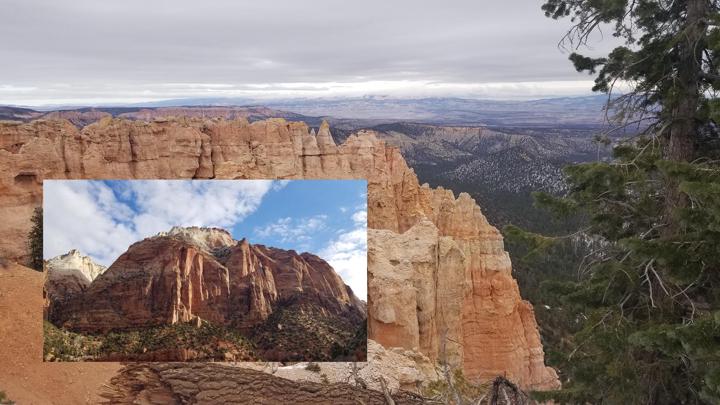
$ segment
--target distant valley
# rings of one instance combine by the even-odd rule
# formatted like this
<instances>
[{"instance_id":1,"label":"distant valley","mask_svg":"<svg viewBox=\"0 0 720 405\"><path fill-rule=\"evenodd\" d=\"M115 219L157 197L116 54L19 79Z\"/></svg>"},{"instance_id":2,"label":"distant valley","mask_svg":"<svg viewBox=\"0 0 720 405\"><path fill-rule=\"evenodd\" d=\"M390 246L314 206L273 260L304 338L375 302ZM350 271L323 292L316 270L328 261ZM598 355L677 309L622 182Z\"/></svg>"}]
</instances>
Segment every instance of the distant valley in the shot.
<instances>
[{"instance_id":1,"label":"distant valley","mask_svg":"<svg viewBox=\"0 0 720 405\"><path fill-rule=\"evenodd\" d=\"M579 97L561 97L530 100L503 100L438 97L416 98L398 98L378 96L339 98L291 98L283 99L219 98L192 98L167 100L129 105L121 108L151 109L170 108L189 106L220 107L253 106L264 106L272 109L291 112L307 116L329 118L341 120L363 120L393 122L400 121L408 121L439 124L498 126L587 127L602 125L604 121L603 109L608 97L600 95ZM50 108L73 110L78 107Z\"/></svg>"},{"instance_id":2,"label":"distant valley","mask_svg":"<svg viewBox=\"0 0 720 405\"><path fill-rule=\"evenodd\" d=\"M536 229L548 226L545 215L533 207L531 192L542 191L554 194L563 194L566 190L562 168L569 164L604 159L608 154L607 149L591 142L595 131L589 129L573 130L562 128L490 128L479 126L444 126L410 123L380 124L372 128L377 131L382 139L401 148L407 161L415 170L421 182L450 189L456 193L467 192L476 199L491 223L500 227L510 223Z\"/></svg>"}]
</instances>

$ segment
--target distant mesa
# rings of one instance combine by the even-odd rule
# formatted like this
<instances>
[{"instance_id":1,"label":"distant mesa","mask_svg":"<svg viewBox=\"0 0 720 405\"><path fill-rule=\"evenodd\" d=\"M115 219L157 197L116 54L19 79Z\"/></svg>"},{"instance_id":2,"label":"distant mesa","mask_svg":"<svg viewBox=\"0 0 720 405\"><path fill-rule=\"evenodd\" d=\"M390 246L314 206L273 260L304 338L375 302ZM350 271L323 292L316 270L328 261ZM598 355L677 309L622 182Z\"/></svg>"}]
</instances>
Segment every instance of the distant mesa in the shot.
<instances>
[{"instance_id":1,"label":"distant mesa","mask_svg":"<svg viewBox=\"0 0 720 405\"><path fill-rule=\"evenodd\" d=\"M272 118L280 118L305 121L312 125L320 125L321 119L291 112L260 106L179 106L157 107L86 107L62 109L46 112L30 109L5 106L0 106L0 120L28 122L32 120L42 119L49 120L67 120L79 129L106 118L118 117L131 120L150 121L162 121L175 118L194 118L207 119L218 118L230 120L244 119L252 122Z\"/></svg>"}]
</instances>

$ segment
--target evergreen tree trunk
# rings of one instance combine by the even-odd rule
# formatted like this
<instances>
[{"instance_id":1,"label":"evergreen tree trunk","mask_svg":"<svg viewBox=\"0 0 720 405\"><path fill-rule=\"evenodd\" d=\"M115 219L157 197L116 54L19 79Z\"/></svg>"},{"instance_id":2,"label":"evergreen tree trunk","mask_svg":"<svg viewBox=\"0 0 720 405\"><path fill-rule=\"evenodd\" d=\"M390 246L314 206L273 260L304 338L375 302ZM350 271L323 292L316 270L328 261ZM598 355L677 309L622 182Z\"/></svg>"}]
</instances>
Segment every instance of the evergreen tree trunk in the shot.
<instances>
[{"instance_id":1,"label":"evergreen tree trunk","mask_svg":"<svg viewBox=\"0 0 720 405\"><path fill-rule=\"evenodd\" d=\"M683 162L693 161L695 154L695 142L698 131L697 114L700 102L701 92L700 82L702 78L702 51L705 47L700 44L704 39L708 27L707 20L710 10L709 0L687 0L685 24L681 34L681 39L678 45L678 57L676 91L674 103L670 116L671 121L669 137L666 147L665 157L669 160ZM674 181L670 181L666 203L666 216L669 220L674 209L687 206L688 202L686 196L678 190L678 184ZM668 230L673 233L675 227L672 223Z\"/></svg>"},{"instance_id":2,"label":"evergreen tree trunk","mask_svg":"<svg viewBox=\"0 0 720 405\"><path fill-rule=\"evenodd\" d=\"M694 143L697 132L696 116L700 100L700 85L702 70L702 52L703 47L699 46L706 33L709 4L707 0L688 0L686 19L681 41L678 45L679 49L678 77L677 86L677 104L671 115L672 122L667 150L667 159L677 161L692 161L694 154Z\"/></svg>"}]
</instances>

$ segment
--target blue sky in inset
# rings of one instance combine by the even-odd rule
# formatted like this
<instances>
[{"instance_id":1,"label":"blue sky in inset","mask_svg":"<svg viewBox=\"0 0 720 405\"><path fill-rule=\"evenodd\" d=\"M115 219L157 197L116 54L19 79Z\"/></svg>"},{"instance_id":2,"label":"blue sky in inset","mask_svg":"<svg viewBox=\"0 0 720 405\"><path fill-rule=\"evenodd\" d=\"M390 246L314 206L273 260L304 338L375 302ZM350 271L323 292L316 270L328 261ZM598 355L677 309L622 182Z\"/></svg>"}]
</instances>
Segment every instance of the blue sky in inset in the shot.
<instances>
[{"instance_id":1,"label":"blue sky in inset","mask_svg":"<svg viewBox=\"0 0 720 405\"><path fill-rule=\"evenodd\" d=\"M232 232L236 237L246 236L251 243L260 243L282 248L309 251L316 253L326 246L328 241L336 237L339 232L350 231L357 225L352 216L358 212L366 212L366 181L328 180L289 181L282 189L268 193L258 209L233 227Z\"/></svg>"},{"instance_id":2,"label":"blue sky in inset","mask_svg":"<svg viewBox=\"0 0 720 405\"><path fill-rule=\"evenodd\" d=\"M260 180L49 180L44 182L44 255L46 259L77 249L107 267L134 242L177 226L216 226L230 231L235 239L247 238L252 243L315 253L327 260L362 299L366 296L366 260L367 184L365 180L302 180L282 181Z\"/></svg>"}]
</instances>

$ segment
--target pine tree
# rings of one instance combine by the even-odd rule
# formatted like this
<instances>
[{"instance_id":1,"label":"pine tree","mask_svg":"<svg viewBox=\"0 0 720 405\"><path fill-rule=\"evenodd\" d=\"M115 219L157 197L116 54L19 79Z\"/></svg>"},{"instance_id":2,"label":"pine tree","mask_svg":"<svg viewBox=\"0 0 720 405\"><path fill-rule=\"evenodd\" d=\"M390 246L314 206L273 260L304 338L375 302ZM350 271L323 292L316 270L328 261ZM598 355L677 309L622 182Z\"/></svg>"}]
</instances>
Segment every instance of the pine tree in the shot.
<instances>
[{"instance_id":1,"label":"pine tree","mask_svg":"<svg viewBox=\"0 0 720 405\"><path fill-rule=\"evenodd\" d=\"M43 271L43 212L42 207L36 207L31 218L32 226L30 233L28 235L28 247L30 259L28 265L29 267L38 271Z\"/></svg>"},{"instance_id":2,"label":"pine tree","mask_svg":"<svg viewBox=\"0 0 720 405\"><path fill-rule=\"evenodd\" d=\"M640 108L644 114L650 114L639 119L655 121L660 124L658 134L666 138L666 157L672 160L689 161L693 158L698 126L706 114L707 100L703 96L706 91L720 88L718 68L720 61L720 16L717 2L708 0L615 0L609 1L587 0L547 0L542 8L547 16L555 19L569 17L575 24L564 39L575 51L585 45L589 37L604 25L610 25L613 36L623 39L625 44L614 49L607 57L593 58L574 52L569 57L577 70L596 74L594 91L611 92L616 83L625 81L634 84L632 92L620 98L624 107Z\"/></svg>"},{"instance_id":3,"label":"pine tree","mask_svg":"<svg viewBox=\"0 0 720 405\"><path fill-rule=\"evenodd\" d=\"M563 389L545 395L561 402L617 404L687 404L720 403L720 168L719 153L708 147L717 137L714 119L718 117L718 101L711 96L720 86L717 66L720 61L720 15L717 2L705 0L547 0L542 9L551 18L571 17L576 24L566 38L575 47L583 45L599 26L610 25L614 35L626 41L603 58L590 58L574 52L570 57L576 68L596 75L594 90L612 93L615 82L623 81L632 85L632 91L612 99L612 107L624 123L641 122L646 129L641 136L615 144L613 162L594 162L565 168L571 192L562 199L538 193L535 201L558 215L580 215L587 218L587 224L571 236L583 239L591 251L568 280L544 282L544 293L555 296L577 326L568 332L567 347L563 354ZM563 238L530 233L515 227L506 227L507 237L526 243L528 257L540 257Z\"/></svg>"},{"instance_id":4,"label":"pine tree","mask_svg":"<svg viewBox=\"0 0 720 405\"><path fill-rule=\"evenodd\" d=\"M594 90L610 93L618 82L632 85L632 90L614 101L624 120L651 125L654 135L663 139L664 157L676 161L692 161L696 156L699 129L707 122L709 106L708 93L720 90L720 7L716 0L606 0L547 0L542 8L547 16L555 19L569 17L575 24L567 34L563 43L570 44L574 51L585 45L590 36L604 26L609 26L613 36L624 39L624 45L617 47L605 57L593 58L574 52L569 56L577 70L596 74ZM666 213L669 217L671 211L688 203L686 196L675 187L671 187L666 196ZM675 224L670 224L667 231L672 231Z\"/></svg>"},{"instance_id":5,"label":"pine tree","mask_svg":"<svg viewBox=\"0 0 720 405\"><path fill-rule=\"evenodd\" d=\"M645 138L615 149L615 160L611 163L591 163L565 168L572 191L563 199L538 194L538 203L560 215L584 211L588 216L588 226L579 231L592 246L593 253L578 268L577 279L567 282L548 282L544 284L546 293L554 295L579 326L571 335L561 368L566 377L563 390L549 395L557 400L578 403L641 404L720 403L720 166L716 161L674 162L662 158L662 149L657 139ZM662 221L669 186L668 177L691 202L688 206L674 211L672 220L680 225L679 231L671 234L664 232L667 223ZM562 239L524 232L509 226L505 233L512 239L525 241L530 256L542 256L547 249Z\"/></svg>"}]
</instances>

